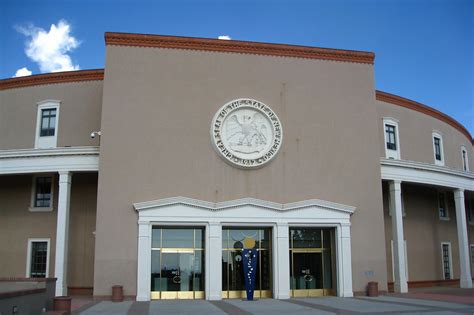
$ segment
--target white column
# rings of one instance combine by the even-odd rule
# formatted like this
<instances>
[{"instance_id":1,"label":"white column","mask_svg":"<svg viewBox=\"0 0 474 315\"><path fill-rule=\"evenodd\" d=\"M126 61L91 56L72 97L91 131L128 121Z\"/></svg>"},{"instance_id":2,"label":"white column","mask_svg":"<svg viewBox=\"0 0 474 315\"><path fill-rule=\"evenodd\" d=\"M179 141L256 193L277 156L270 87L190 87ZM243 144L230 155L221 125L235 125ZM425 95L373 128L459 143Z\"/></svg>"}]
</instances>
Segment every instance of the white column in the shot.
<instances>
[{"instance_id":1,"label":"white column","mask_svg":"<svg viewBox=\"0 0 474 315\"><path fill-rule=\"evenodd\" d=\"M351 241L350 224L341 224L341 232L340 245L341 251L340 260L339 264L340 264L342 268L340 268L341 272L341 280L342 288L339 292L339 296L348 297L353 297L352 278L352 270L351 247Z\"/></svg>"},{"instance_id":2,"label":"white column","mask_svg":"<svg viewBox=\"0 0 474 315\"><path fill-rule=\"evenodd\" d=\"M151 297L151 234L151 227L149 222L142 222L138 221L138 250L137 273L137 290L136 301L150 301Z\"/></svg>"},{"instance_id":3,"label":"white column","mask_svg":"<svg viewBox=\"0 0 474 315\"><path fill-rule=\"evenodd\" d=\"M405 259L404 240L403 219L401 193L401 181L391 181L389 184L390 206L392 217L393 256L394 265L392 266L394 270L394 291L400 293L404 293L408 292L408 287L407 285Z\"/></svg>"},{"instance_id":4,"label":"white column","mask_svg":"<svg viewBox=\"0 0 474 315\"><path fill-rule=\"evenodd\" d=\"M55 277L57 278L56 285L56 296L63 296L67 295L67 269L68 247L69 218L70 206L70 201L71 183L72 173L68 171L59 172L59 182L58 205L56 239L55 264Z\"/></svg>"},{"instance_id":5,"label":"white column","mask_svg":"<svg viewBox=\"0 0 474 315\"><path fill-rule=\"evenodd\" d=\"M290 299L290 281L289 248L289 227L287 223L278 223L275 229L276 231L275 243L276 245L274 250L275 254L276 260L274 271L275 287L275 299Z\"/></svg>"},{"instance_id":6,"label":"white column","mask_svg":"<svg viewBox=\"0 0 474 315\"><path fill-rule=\"evenodd\" d=\"M209 228L207 252L208 252L206 264L208 267L206 271L206 284L207 300L222 300L222 226L220 222L209 222Z\"/></svg>"},{"instance_id":7,"label":"white column","mask_svg":"<svg viewBox=\"0 0 474 315\"><path fill-rule=\"evenodd\" d=\"M459 250L460 272L460 288L472 288L473 284L471 276L470 266L469 247L467 235L467 228L465 208L464 190L460 189L456 189L454 192L455 205L456 211L456 218L458 237Z\"/></svg>"}]
</instances>

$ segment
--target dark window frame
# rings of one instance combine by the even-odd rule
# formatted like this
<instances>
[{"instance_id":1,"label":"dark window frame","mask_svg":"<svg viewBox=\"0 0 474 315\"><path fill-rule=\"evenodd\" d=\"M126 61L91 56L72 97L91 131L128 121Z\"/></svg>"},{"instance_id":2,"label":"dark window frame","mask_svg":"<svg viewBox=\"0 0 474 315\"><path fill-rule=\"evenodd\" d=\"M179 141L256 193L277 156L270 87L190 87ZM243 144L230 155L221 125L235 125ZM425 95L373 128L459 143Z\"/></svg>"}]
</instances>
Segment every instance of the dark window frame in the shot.
<instances>
[{"instance_id":1,"label":"dark window frame","mask_svg":"<svg viewBox=\"0 0 474 315\"><path fill-rule=\"evenodd\" d=\"M461 151L462 152L462 156L463 168L464 171L468 171L467 162L467 152L463 147Z\"/></svg>"},{"instance_id":2,"label":"dark window frame","mask_svg":"<svg viewBox=\"0 0 474 315\"><path fill-rule=\"evenodd\" d=\"M39 176L35 177L34 203L34 208L50 208L52 205L52 176Z\"/></svg>"},{"instance_id":3,"label":"dark window frame","mask_svg":"<svg viewBox=\"0 0 474 315\"><path fill-rule=\"evenodd\" d=\"M37 241L33 240L31 243L30 254L29 252L30 258L30 264L29 277L34 278L45 278L47 274L48 262L48 241Z\"/></svg>"},{"instance_id":4,"label":"dark window frame","mask_svg":"<svg viewBox=\"0 0 474 315\"><path fill-rule=\"evenodd\" d=\"M385 124L386 144L386 148L390 150L397 150L397 143L396 130L396 126L394 125L389 124Z\"/></svg>"},{"instance_id":5,"label":"dark window frame","mask_svg":"<svg viewBox=\"0 0 474 315\"><path fill-rule=\"evenodd\" d=\"M435 159L439 161L442 161L441 141L441 138L434 136L433 139L434 143L435 155Z\"/></svg>"},{"instance_id":6,"label":"dark window frame","mask_svg":"<svg viewBox=\"0 0 474 315\"><path fill-rule=\"evenodd\" d=\"M41 109L40 126L40 137L54 136L55 134L56 126L57 108L43 108L45 109ZM45 125L44 122L46 118L47 123Z\"/></svg>"},{"instance_id":7,"label":"dark window frame","mask_svg":"<svg viewBox=\"0 0 474 315\"><path fill-rule=\"evenodd\" d=\"M445 281L446 280L448 280L452 278L451 269L451 265L452 263L450 255L450 244L446 243L443 243L442 246L443 269L443 273Z\"/></svg>"},{"instance_id":8,"label":"dark window frame","mask_svg":"<svg viewBox=\"0 0 474 315\"><path fill-rule=\"evenodd\" d=\"M449 215L448 213L446 196L444 192L438 192L438 210L439 218L442 219L449 219Z\"/></svg>"}]
</instances>

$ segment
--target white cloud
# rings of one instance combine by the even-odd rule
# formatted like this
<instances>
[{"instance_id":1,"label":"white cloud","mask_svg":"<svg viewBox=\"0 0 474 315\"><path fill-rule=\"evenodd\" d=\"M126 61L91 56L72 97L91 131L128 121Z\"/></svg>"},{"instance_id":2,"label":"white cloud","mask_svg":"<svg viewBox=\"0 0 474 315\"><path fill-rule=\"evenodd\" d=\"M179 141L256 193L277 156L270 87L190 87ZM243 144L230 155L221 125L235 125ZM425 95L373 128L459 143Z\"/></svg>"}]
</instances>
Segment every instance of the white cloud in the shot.
<instances>
[{"instance_id":1,"label":"white cloud","mask_svg":"<svg viewBox=\"0 0 474 315\"><path fill-rule=\"evenodd\" d=\"M19 77L28 76L32 74L32 72L31 71L26 68L28 67L24 67L22 68L17 70L14 76L12 77Z\"/></svg>"},{"instance_id":2,"label":"white cloud","mask_svg":"<svg viewBox=\"0 0 474 315\"><path fill-rule=\"evenodd\" d=\"M217 37L219 38L217 39L226 40L231 40L231 37L227 35L221 35Z\"/></svg>"},{"instance_id":3,"label":"white cloud","mask_svg":"<svg viewBox=\"0 0 474 315\"><path fill-rule=\"evenodd\" d=\"M26 44L25 51L26 55L33 61L37 63L42 73L51 72L78 70L80 69L79 65L74 65L68 53L77 48L81 44L78 40L70 34L71 30L70 24L64 20L60 20L57 25L52 24L49 31L30 25L21 27L17 27L17 31L28 37Z\"/></svg>"}]
</instances>

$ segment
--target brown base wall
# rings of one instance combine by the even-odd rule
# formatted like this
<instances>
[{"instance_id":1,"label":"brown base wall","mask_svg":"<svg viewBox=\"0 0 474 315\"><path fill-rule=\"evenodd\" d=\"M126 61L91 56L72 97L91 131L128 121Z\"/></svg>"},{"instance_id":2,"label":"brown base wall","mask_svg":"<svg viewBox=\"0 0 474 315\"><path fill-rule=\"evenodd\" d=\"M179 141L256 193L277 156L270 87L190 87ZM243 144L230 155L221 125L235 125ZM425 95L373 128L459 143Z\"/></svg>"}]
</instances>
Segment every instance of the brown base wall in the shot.
<instances>
[{"instance_id":1,"label":"brown base wall","mask_svg":"<svg viewBox=\"0 0 474 315\"><path fill-rule=\"evenodd\" d=\"M408 281L408 288L421 288L425 287L446 286L459 286L459 279L452 279L448 280L436 280L414 281ZM388 291L390 292L394 292L393 290L394 284L393 282L388 282Z\"/></svg>"},{"instance_id":2,"label":"brown base wall","mask_svg":"<svg viewBox=\"0 0 474 315\"><path fill-rule=\"evenodd\" d=\"M112 300L112 296L110 295L94 295L93 298L94 301L110 301ZM136 296L134 295L124 295L124 300L130 300L134 301L136 300Z\"/></svg>"},{"instance_id":3,"label":"brown base wall","mask_svg":"<svg viewBox=\"0 0 474 315\"><path fill-rule=\"evenodd\" d=\"M368 291L355 291L353 292L354 296L368 296ZM380 295L387 295L388 293L388 291L380 290L379 291L378 290L379 294Z\"/></svg>"},{"instance_id":4,"label":"brown base wall","mask_svg":"<svg viewBox=\"0 0 474 315\"><path fill-rule=\"evenodd\" d=\"M68 295L75 295L92 296L93 294L93 287L68 287Z\"/></svg>"}]
</instances>

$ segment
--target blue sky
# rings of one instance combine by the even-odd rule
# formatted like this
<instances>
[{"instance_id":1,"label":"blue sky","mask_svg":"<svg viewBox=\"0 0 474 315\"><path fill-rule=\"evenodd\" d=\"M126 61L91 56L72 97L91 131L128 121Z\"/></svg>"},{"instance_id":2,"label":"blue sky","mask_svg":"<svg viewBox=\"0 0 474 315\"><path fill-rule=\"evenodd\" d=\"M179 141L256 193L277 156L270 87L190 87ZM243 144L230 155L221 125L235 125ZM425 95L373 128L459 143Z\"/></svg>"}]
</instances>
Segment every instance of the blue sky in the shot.
<instances>
[{"instance_id":1,"label":"blue sky","mask_svg":"<svg viewBox=\"0 0 474 315\"><path fill-rule=\"evenodd\" d=\"M76 0L0 0L0 78L10 78L20 69L25 68L35 74L63 69L84 69L103 68L105 59L104 31L174 35L216 38L221 35L227 35L234 39L370 51L376 53L375 68L376 88L412 99L436 108L458 120L474 135L474 0L383 0L269 1L221 0L217 1L179 0L170 1ZM29 46L25 46L43 28L43 35L56 35L48 37L39 37ZM57 45L56 50L44 46ZM57 29L50 33L52 23Z\"/></svg>"}]
</instances>

